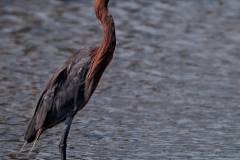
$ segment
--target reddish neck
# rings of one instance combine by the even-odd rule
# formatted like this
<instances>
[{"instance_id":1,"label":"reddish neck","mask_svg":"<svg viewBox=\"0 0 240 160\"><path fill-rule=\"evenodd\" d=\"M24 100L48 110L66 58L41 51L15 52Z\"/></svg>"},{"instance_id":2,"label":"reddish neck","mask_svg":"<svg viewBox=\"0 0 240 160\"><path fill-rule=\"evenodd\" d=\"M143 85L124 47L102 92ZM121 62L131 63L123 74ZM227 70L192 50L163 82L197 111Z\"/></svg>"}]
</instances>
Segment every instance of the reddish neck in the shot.
<instances>
[{"instance_id":1,"label":"reddish neck","mask_svg":"<svg viewBox=\"0 0 240 160\"><path fill-rule=\"evenodd\" d=\"M94 77L95 85L97 85L100 79L103 72L112 59L116 43L115 30L114 21L111 14L110 13L107 8L107 4L109 0L96 0L95 7L94 5L96 17L99 19L103 27L104 32L103 39L101 44L98 48L93 55L92 63L91 66L87 79L87 83L90 82L93 77Z\"/></svg>"}]
</instances>

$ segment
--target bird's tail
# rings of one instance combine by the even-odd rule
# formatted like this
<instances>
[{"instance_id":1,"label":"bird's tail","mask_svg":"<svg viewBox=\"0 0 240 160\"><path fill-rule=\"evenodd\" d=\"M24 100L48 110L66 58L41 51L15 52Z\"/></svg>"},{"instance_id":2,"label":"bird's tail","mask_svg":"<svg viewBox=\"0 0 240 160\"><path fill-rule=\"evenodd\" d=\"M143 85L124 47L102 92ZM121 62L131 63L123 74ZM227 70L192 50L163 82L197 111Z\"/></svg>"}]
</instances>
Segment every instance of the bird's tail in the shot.
<instances>
[{"instance_id":1,"label":"bird's tail","mask_svg":"<svg viewBox=\"0 0 240 160\"><path fill-rule=\"evenodd\" d=\"M29 121L27 126L25 130L24 136L24 140L28 142L26 143L30 143L33 142L36 138L37 129L36 126L36 116L33 116Z\"/></svg>"}]
</instances>

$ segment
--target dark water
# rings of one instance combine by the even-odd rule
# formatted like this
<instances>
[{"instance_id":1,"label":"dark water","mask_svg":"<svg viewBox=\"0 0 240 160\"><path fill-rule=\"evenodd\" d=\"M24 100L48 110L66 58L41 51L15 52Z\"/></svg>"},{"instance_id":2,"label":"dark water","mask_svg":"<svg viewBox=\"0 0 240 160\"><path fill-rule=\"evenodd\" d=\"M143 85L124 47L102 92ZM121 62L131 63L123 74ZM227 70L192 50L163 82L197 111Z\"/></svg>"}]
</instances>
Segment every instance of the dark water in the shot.
<instances>
[{"instance_id":1,"label":"dark water","mask_svg":"<svg viewBox=\"0 0 240 160\"><path fill-rule=\"evenodd\" d=\"M69 135L67 153L68 159L150 159L240 159L240 42L240 0L234 0L198 0L160 0L151 0L125 1L111 0L109 8L115 20L117 41L117 45L113 61L106 71L96 91L88 105L76 115ZM94 0L0 0L0 136L0 159L16 159L16 155L23 143L23 135L26 124L36 103L41 90L56 69L73 53L84 46L96 46L100 44L102 37L102 28L94 15L93 6ZM60 125L43 133L29 159L59 159L58 144L63 125ZM27 159L27 154L30 149L31 145L27 145L18 159Z\"/></svg>"}]
</instances>

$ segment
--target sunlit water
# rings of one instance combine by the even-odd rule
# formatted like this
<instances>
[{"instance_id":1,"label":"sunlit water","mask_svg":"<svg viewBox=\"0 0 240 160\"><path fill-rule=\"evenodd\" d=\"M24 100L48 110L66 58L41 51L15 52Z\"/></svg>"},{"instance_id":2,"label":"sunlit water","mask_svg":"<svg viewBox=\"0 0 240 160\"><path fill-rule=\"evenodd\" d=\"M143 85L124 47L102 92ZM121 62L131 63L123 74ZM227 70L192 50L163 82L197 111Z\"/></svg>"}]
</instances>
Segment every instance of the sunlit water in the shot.
<instances>
[{"instance_id":1,"label":"sunlit water","mask_svg":"<svg viewBox=\"0 0 240 160\"><path fill-rule=\"evenodd\" d=\"M68 139L67 159L150 159L240 159L240 38L240 4L238 0L221 1L204 0L200 1L180 0L136 0L124 1L110 0L109 9L115 19L117 42L114 59L104 74L96 91L87 106L75 116ZM16 159L16 155L24 142L23 137L24 130L43 87L54 72L69 56L79 49L85 46L98 46L102 39L102 28L94 15L93 6L94 0L0 0L0 136L0 159ZM58 142L64 125L60 125L45 132L40 138L29 159L59 159ZM19 158L25 160L32 144L26 146Z\"/></svg>"}]
</instances>

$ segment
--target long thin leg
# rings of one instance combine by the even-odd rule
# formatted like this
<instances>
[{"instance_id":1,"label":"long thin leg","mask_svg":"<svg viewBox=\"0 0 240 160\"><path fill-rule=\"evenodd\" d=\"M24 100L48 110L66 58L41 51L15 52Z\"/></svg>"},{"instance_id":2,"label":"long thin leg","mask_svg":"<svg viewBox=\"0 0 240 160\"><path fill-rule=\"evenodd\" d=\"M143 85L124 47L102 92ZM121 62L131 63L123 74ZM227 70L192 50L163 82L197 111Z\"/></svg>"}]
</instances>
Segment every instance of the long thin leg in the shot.
<instances>
[{"instance_id":1,"label":"long thin leg","mask_svg":"<svg viewBox=\"0 0 240 160\"><path fill-rule=\"evenodd\" d=\"M42 128L41 128L37 131L36 135L36 139L35 137L34 143L27 157L29 157L30 153L31 153L38 139L42 132Z\"/></svg>"},{"instance_id":2,"label":"long thin leg","mask_svg":"<svg viewBox=\"0 0 240 160\"><path fill-rule=\"evenodd\" d=\"M64 129L62 133L62 134L59 144L59 149L61 156L61 160L66 160L66 151L67 143L66 143L68 135L71 125L73 118L74 117L67 117L65 124Z\"/></svg>"},{"instance_id":3,"label":"long thin leg","mask_svg":"<svg viewBox=\"0 0 240 160\"><path fill-rule=\"evenodd\" d=\"M25 142L20 150L16 156L18 156L21 152L25 145L26 145L27 141L25 141Z\"/></svg>"}]
</instances>

